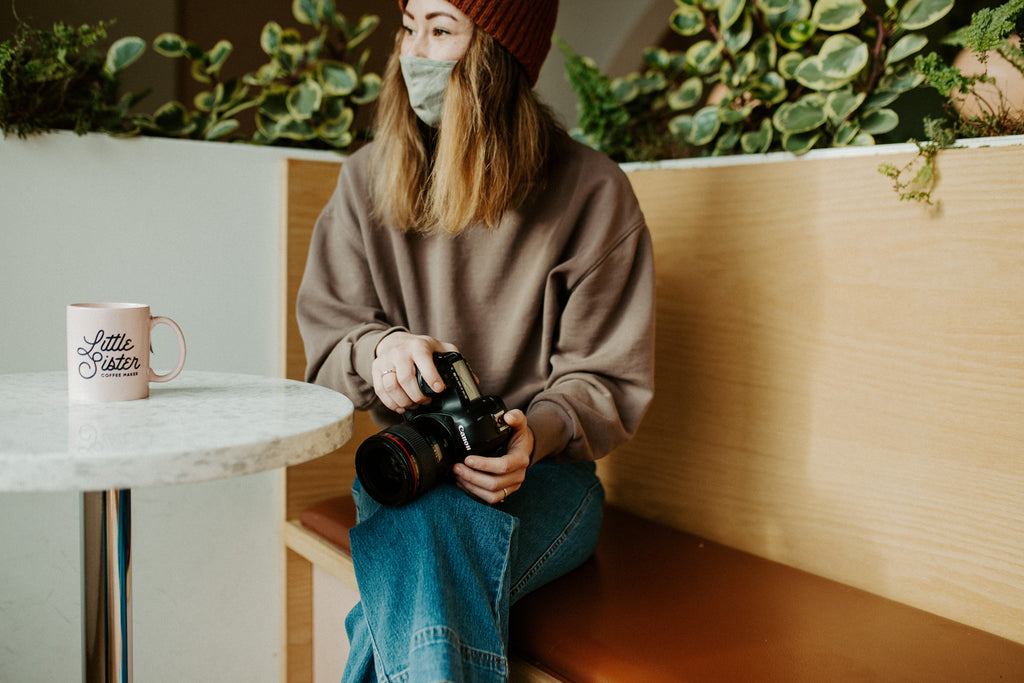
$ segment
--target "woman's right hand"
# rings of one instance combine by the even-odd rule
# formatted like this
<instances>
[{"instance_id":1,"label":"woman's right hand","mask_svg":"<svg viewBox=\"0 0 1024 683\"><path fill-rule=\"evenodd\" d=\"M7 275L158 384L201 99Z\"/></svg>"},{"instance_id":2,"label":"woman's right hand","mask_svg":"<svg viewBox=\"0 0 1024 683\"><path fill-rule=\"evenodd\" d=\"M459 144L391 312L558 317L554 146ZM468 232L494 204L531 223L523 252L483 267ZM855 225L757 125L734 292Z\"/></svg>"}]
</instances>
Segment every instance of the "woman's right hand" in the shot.
<instances>
[{"instance_id":1,"label":"woman's right hand","mask_svg":"<svg viewBox=\"0 0 1024 683\"><path fill-rule=\"evenodd\" d=\"M400 414L411 408L428 403L429 399L420 389L416 375L418 369L426 384L437 394L444 389L444 383L433 362L433 353L458 352L455 346L428 336L399 331L388 335L378 343L372 367L373 386L376 394L387 408Z\"/></svg>"}]
</instances>

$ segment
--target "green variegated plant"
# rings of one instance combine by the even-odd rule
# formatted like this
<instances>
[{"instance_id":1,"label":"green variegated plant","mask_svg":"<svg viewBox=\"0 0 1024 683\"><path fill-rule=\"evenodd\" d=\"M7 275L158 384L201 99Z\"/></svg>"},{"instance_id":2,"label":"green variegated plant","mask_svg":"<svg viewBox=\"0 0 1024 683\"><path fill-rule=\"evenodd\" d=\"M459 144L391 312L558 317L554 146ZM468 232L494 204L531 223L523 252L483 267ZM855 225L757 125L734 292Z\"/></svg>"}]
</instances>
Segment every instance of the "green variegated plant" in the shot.
<instances>
[{"instance_id":1,"label":"green variegated plant","mask_svg":"<svg viewBox=\"0 0 1024 683\"><path fill-rule=\"evenodd\" d=\"M357 24L351 24L341 15L334 12L332 0L295 0L295 16L299 21L321 29L318 36L304 43L294 29L283 29L274 22L266 24L261 37L261 46L271 60L255 73L245 77L246 83L264 89L258 108L256 141L267 144L281 138L301 140L319 139L334 147L348 147L354 140L351 128L355 114L354 108L374 101L379 94L381 79L377 74L364 72L369 52L365 50L354 66L341 60L345 54L360 44L378 25L379 17L365 15ZM341 38L331 40L330 29Z\"/></svg>"},{"instance_id":2,"label":"green variegated plant","mask_svg":"<svg viewBox=\"0 0 1024 683\"><path fill-rule=\"evenodd\" d=\"M924 78L911 59L928 43L922 31L952 10L954 0L885 0L885 9L876 11L860 0L676 0L676 8L668 19L670 28L690 41L686 50L674 52L652 47L643 52L645 71L614 79L602 75L591 60L577 55L562 41L561 45L568 57L568 77L581 102L578 137L621 161L697 155L751 153L781 150L801 154L815 147L874 144L875 136L894 130L900 119L890 106L903 94L921 85Z\"/></svg>"},{"instance_id":3,"label":"green variegated plant","mask_svg":"<svg viewBox=\"0 0 1024 683\"><path fill-rule=\"evenodd\" d=\"M106 36L107 23L73 28L57 23L52 30L34 30L23 24L14 39L0 43L0 132L12 131L21 136L72 127L77 133L104 132L119 135L145 135L206 140L238 140L257 144L347 150L364 133L352 129L358 108L377 99L381 83L379 75L365 71L369 52L364 49L356 61L347 62L349 53L359 47L378 25L378 16L365 15L351 23L335 8L335 0L292 0L292 13L299 23L314 28L312 37L304 39L298 30L270 22L264 28L259 42L270 61L254 72L228 78L221 74L234 46L224 39L208 50L174 33L164 33L153 41L154 50L161 55L189 60L192 78L205 87L193 100L193 108L174 100L160 107L151 115L132 112L145 93L120 95L120 72L144 52L147 44L138 37L121 38L111 45L104 58L92 46ZM251 133L242 134L241 114L252 111Z\"/></svg>"},{"instance_id":4,"label":"green variegated plant","mask_svg":"<svg viewBox=\"0 0 1024 683\"><path fill-rule=\"evenodd\" d=\"M210 85L210 89L202 92L195 97L195 110L191 112L181 102L173 101L162 106L151 116L140 115L135 119L142 132L150 135L211 140L223 139L238 128L240 124L235 115L255 105L256 101L247 97L248 91L237 77L222 82L219 72L233 49L230 42L221 40L208 52L204 51L197 45L174 34L166 33L159 36L153 43L154 49L162 55L173 58L182 57L191 60L191 74L194 79Z\"/></svg>"},{"instance_id":5,"label":"green variegated plant","mask_svg":"<svg viewBox=\"0 0 1024 683\"><path fill-rule=\"evenodd\" d=\"M192 112L179 102L167 103L152 116L141 119L142 129L148 134L214 140L231 135L240 125L237 115L248 109L255 109L255 131L249 141L259 144L348 149L357 138L352 128L357 108L376 99L382 82L377 74L364 72L369 52L365 50L354 64L347 62L348 53L360 45L377 27L379 18L370 14L353 23L335 9L334 0L293 0L292 11L297 22L314 28L316 34L305 40L296 28L283 28L276 22L266 23L259 42L269 61L255 72L224 80L220 76L221 69L232 50L231 42L221 40L208 51L176 34L166 33L156 39L153 49L166 56L190 60L192 78L210 86L195 97Z\"/></svg>"}]
</instances>

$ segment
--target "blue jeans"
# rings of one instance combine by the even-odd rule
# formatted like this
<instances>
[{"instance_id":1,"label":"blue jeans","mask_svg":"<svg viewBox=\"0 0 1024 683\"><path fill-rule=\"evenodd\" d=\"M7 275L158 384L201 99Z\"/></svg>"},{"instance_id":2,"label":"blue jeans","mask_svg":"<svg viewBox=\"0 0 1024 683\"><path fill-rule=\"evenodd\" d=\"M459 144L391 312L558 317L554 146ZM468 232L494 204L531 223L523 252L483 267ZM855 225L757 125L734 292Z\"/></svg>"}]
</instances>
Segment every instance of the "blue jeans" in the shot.
<instances>
[{"instance_id":1,"label":"blue jeans","mask_svg":"<svg viewBox=\"0 0 1024 683\"><path fill-rule=\"evenodd\" d=\"M578 566L591 555L598 539L604 493L592 463L552 463L543 461L529 468L524 485L503 503L492 507L477 501L453 485L444 483L406 506L393 508L379 505L356 483L353 488L360 519L350 536L361 601L348 615L346 623L351 649L342 682L494 682L507 680L508 606L527 593Z\"/></svg>"}]
</instances>

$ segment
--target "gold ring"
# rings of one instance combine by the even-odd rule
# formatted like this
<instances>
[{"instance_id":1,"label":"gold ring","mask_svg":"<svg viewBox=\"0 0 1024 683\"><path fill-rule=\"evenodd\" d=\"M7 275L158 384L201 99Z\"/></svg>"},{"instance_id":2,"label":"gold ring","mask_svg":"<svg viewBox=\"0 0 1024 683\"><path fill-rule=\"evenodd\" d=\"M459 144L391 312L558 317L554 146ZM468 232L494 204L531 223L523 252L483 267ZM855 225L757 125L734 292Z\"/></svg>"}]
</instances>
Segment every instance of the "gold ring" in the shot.
<instances>
[{"instance_id":1,"label":"gold ring","mask_svg":"<svg viewBox=\"0 0 1024 683\"><path fill-rule=\"evenodd\" d=\"M503 493L504 495L501 501L502 502L504 502L508 495L508 493L507 488L503 487Z\"/></svg>"},{"instance_id":2,"label":"gold ring","mask_svg":"<svg viewBox=\"0 0 1024 683\"><path fill-rule=\"evenodd\" d=\"M382 372L382 377L385 375L392 373L396 373L396 370L394 369L389 369Z\"/></svg>"}]
</instances>

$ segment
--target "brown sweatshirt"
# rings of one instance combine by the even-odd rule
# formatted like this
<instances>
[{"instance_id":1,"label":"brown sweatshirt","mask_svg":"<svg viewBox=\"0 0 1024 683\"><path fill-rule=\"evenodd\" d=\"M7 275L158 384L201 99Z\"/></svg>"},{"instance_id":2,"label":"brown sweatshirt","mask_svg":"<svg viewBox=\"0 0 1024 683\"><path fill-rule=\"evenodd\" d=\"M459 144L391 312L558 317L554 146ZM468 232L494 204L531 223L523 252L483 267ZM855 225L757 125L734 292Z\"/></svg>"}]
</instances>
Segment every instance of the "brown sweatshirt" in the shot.
<instances>
[{"instance_id":1,"label":"brown sweatshirt","mask_svg":"<svg viewBox=\"0 0 1024 683\"><path fill-rule=\"evenodd\" d=\"M550 455L569 460L592 460L602 457L635 433L653 395L654 283L652 244L645 221L627 178L608 157L569 140L558 151L545 184L520 210L508 213L494 231L474 226L455 237L406 233L381 225L371 214L368 183L372 162L370 145L345 161L334 193L317 222L298 299L298 319L308 362L306 379L339 390L383 426L401 419L376 400L370 370L378 341L396 329L427 335L455 345L471 364L484 393L501 396L508 408L522 408L535 435L534 460Z\"/></svg>"}]
</instances>

